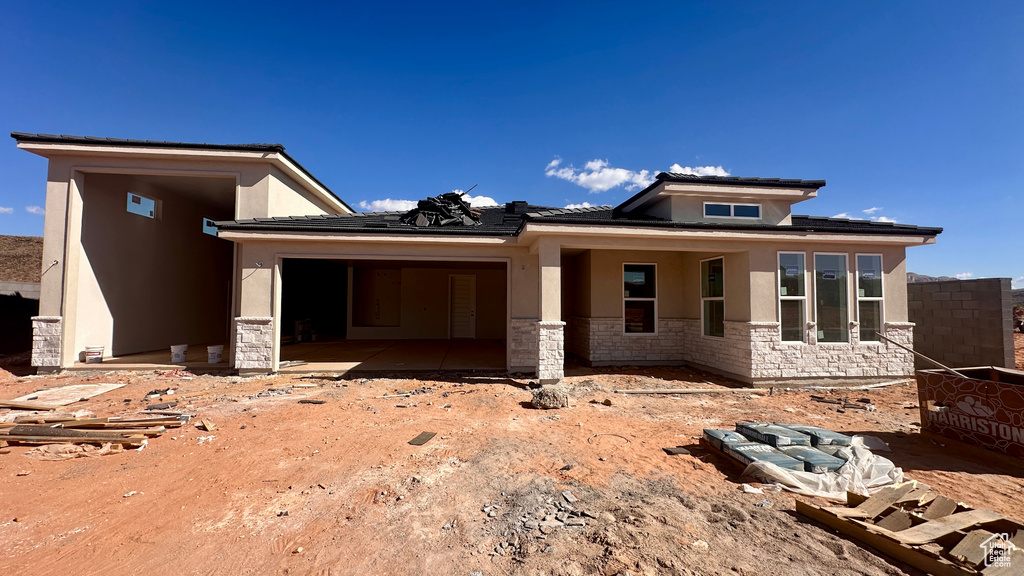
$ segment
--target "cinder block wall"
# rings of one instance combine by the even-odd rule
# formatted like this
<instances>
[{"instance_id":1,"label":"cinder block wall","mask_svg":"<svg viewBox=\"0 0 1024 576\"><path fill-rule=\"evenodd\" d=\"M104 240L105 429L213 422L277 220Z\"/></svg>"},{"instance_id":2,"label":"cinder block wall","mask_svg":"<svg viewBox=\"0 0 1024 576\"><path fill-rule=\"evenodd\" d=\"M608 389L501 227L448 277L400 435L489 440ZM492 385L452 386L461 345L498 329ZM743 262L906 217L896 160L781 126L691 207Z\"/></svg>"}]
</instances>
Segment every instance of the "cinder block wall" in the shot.
<instances>
[{"instance_id":1,"label":"cinder block wall","mask_svg":"<svg viewBox=\"0 0 1024 576\"><path fill-rule=\"evenodd\" d=\"M994 278L913 283L908 284L909 320L914 323L914 347L916 351L951 367L984 366L1014 367L1011 285L1010 278ZM929 362L916 358L916 368L935 368Z\"/></svg>"}]
</instances>

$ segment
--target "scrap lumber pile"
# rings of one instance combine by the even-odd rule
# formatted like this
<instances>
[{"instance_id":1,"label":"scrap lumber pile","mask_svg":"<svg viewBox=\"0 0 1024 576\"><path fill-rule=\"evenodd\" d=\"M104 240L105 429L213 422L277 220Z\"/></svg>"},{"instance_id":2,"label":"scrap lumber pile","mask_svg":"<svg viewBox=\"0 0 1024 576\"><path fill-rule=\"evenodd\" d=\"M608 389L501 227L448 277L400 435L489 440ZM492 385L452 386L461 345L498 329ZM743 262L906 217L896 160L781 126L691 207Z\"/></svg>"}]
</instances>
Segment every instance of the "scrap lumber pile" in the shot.
<instances>
[{"instance_id":1,"label":"scrap lumber pile","mask_svg":"<svg viewBox=\"0 0 1024 576\"><path fill-rule=\"evenodd\" d=\"M479 211L474 211L466 201L462 200L463 193L452 192L418 201L417 207L407 212L400 218L400 222L407 224L412 224L418 227L460 225L471 226L480 225Z\"/></svg>"},{"instance_id":2,"label":"scrap lumber pile","mask_svg":"<svg viewBox=\"0 0 1024 576\"><path fill-rule=\"evenodd\" d=\"M0 422L0 442L11 444L117 444L127 448L137 448L143 446L148 439L162 435L167 429L180 427L183 422L178 416L140 417L136 418L108 417L95 418L89 417L79 417L69 414L21 415L12 422Z\"/></svg>"},{"instance_id":3,"label":"scrap lumber pile","mask_svg":"<svg viewBox=\"0 0 1024 576\"><path fill-rule=\"evenodd\" d=\"M846 507L822 507L797 500L795 509L799 514L825 525L884 554L931 574L942 576L1007 576L1024 574L1024 525L995 512L980 508L975 509L936 493L924 484L912 481L884 488L868 498L849 492Z\"/></svg>"}]
</instances>

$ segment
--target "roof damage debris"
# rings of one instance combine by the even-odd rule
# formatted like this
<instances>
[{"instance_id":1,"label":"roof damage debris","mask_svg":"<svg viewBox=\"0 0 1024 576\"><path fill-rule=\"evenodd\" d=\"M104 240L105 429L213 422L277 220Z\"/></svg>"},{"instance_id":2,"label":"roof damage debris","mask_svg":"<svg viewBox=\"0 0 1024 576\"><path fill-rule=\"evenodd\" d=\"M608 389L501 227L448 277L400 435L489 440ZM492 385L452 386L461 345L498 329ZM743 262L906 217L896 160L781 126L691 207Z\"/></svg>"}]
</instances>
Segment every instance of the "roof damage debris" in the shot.
<instances>
[{"instance_id":1,"label":"roof damage debris","mask_svg":"<svg viewBox=\"0 0 1024 576\"><path fill-rule=\"evenodd\" d=\"M477 226L481 224L479 211L474 211L469 204L462 199L463 193L451 192L434 197L418 201L417 207L409 211L400 218L401 223L414 225L418 227L439 226Z\"/></svg>"}]
</instances>

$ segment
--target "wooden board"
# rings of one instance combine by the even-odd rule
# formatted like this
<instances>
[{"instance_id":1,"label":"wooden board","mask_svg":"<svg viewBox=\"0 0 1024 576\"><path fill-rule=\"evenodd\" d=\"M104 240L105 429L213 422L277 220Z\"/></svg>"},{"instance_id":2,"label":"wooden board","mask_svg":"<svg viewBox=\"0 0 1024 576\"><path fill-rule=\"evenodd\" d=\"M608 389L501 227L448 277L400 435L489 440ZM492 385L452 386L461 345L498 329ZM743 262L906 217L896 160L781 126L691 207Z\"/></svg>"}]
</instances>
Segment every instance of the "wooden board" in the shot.
<instances>
[{"instance_id":1,"label":"wooden board","mask_svg":"<svg viewBox=\"0 0 1024 576\"><path fill-rule=\"evenodd\" d=\"M884 512L897 501L905 496L916 488L916 483L912 482L908 482L898 486L892 486L884 488L873 495L856 507L857 510L867 518L872 518L881 514Z\"/></svg>"},{"instance_id":2,"label":"wooden board","mask_svg":"<svg viewBox=\"0 0 1024 576\"><path fill-rule=\"evenodd\" d=\"M949 554L959 561L969 566L977 567L984 563L986 555L986 550L980 545L993 536L993 533L988 531L979 529L969 532L955 547L950 550Z\"/></svg>"},{"instance_id":3,"label":"wooden board","mask_svg":"<svg viewBox=\"0 0 1024 576\"><path fill-rule=\"evenodd\" d=\"M923 518L930 520L941 518L952 514L957 508L958 503L944 496L938 495L931 503L922 515Z\"/></svg>"},{"instance_id":4,"label":"wooden board","mask_svg":"<svg viewBox=\"0 0 1024 576\"><path fill-rule=\"evenodd\" d=\"M897 510L878 521L874 526L895 532L905 530L911 527L913 523L910 514L902 510Z\"/></svg>"},{"instance_id":5,"label":"wooden board","mask_svg":"<svg viewBox=\"0 0 1024 576\"><path fill-rule=\"evenodd\" d=\"M423 432L417 436L413 439L408 442L409 445L419 446L423 445L433 438L437 434L433 432Z\"/></svg>"},{"instance_id":6,"label":"wooden board","mask_svg":"<svg viewBox=\"0 0 1024 576\"><path fill-rule=\"evenodd\" d=\"M977 572L961 567L941 558L936 558L879 534L874 533L858 522L839 518L820 508L797 500L795 512L830 527L847 536L863 543L895 559L936 576L977 576Z\"/></svg>"},{"instance_id":7,"label":"wooden board","mask_svg":"<svg viewBox=\"0 0 1024 576\"><path fill-rule=\"evenodd\" d=\"M1024 566L1024 550L1018 548L1010 551L1010 559L1008 564L1000 565L992 565L982 570L983 576L1020 576L1022 573L1022 566Z\"/></svg>"},{"instance_id":8,"label":"wooden board","mask_svg":"<svg viewBox=\"0 0 1024 576\"><path fill-rule=\"evenodd\" d=\"M16 401L32 401L55 407L63 406L96 396L126 386L122 383L98 383L94 384L83 384L64 386L43 390L17 398Z\"/></svg>"},{"instance_id":9,"label":"wooden board","mask_svg":"<svg viewBox=\"0 0 1024 576\"><path fill-rule=\"evenodd\" d=\"M142 438L77 437L33 436L29 435L8 435L3 438L8 442L42 444L65 443L107 443L129 445L139 445L145 440Z\"/></svg>"},{"instance_id":10,"label":"wooden board","mask_svg":"<svg viewBox=\"0 0 1024 576\"><path fill-rule=\"evenodd\" d=\"M50 411L54 410L58 407L39 403L13 400L0 400L0 408L6 408L23 410L46 411Z\"/></svg>"},{"instance_id":11,"label":"wooden board","mask_svg":"<svg viewBox=\"0 0 1024 576\"><path fill-rule=\"evenodd\" d=\"M899 532L893 532L892 535L900 541L907 544L921 544L933 541L941 537L978 524L999 520L1004 518L1001 514L985 509L976 509L958 513L929 521Z\"/></svg>"}]
</instances>

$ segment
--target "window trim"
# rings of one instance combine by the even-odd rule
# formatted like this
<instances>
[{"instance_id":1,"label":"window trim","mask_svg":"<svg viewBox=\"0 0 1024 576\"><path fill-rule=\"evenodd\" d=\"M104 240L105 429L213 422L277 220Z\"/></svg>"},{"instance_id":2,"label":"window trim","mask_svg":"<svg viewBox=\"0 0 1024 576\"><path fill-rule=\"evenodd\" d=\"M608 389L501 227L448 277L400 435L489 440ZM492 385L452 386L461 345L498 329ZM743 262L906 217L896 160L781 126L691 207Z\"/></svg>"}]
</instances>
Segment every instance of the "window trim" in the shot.
<instances>
[{"instance_id":1,"label":"window trim","mask_svg":"<svg viewBox=\"0 0 1024 576\"><path fill-rule=\"evenodd\" d=\"M625 266L631 265L654 266L655 298L642 298L626 297L623 288L621 309L622 327L622 332L624 336L633 337L643 337L656 336L658 332L659 307L658 302L660 291L658 284L658 266L656 262L624 262L621 263L621 274L620 278L623 284L625 279ZM626 329L626 323L625 312L627 300L632 301L654 301L654 330L651 332L628 332Z\"/></svg>"},{"instance_id":2,"label":"window trim","mask_svg":"<svg viewBox=\"0 0 1024 576\"><path fill-rule=\"evenodd\" d=\"M815 278L814 283L814 304L813 308L814 312L815 331L817 332L820 326L819 319L816 276L817 270L817 263L816 258L818 255L829 256L843 256L845 260L847 278L849 278L850 272L850 262L849 253L843 252L813 252L812 256L814 259L812 273ZM852 283L846 281L847 303L847 314L845 330L847 331L847 341L843 342L827 342L820 340L820 336L816 340L818 345L833 346L847 346L852 345L852 340L850 327L851 317L851 308L850 303L855 300L851 298Z\"/></svg>"},{"instance_id":3,"label":"window trim","mask_svg":"<svg viewBox=\"0 0 1024 576\"><path fill-rule=\"evenodd\" d=\"M724 325L725 309L725 276L724 272L725 266L725 254L700 260L699 262L697 278L698 282L698 294L700 298L700 333L702 338L708 338L725 339ZM714 260L722 260L723 292L722 297L703 297L703 263ZM719 336L707 334L705 332L705 301L721 301L723 308L723 335Z\"/></svg>"},{"instance_id":4,"label":"window trim","mask_svg":"<svg viewBox=\"0 0 1024 576\"><path fill-rule=\"evenodd\" d=\"M807 344L806 324L809 320L808 298L811 293L811 289L808 285L809 277L813 275L813 270L809 276L807 263L807 253L804 251L783 251L777 251L776 272L777 312L777 316L779 323L779 342L791 344ZM781 293L781 256L785 254L794 255L798 254L803 256L804 260L804 295L800 296L783 296ZM781 304L783 300L803 300L803 309L804 325L801 330L801 340L797 341L793 340L782 340L782 321Z\"/></svg>"},{"instance_id":5,"label":"window trim","mask_svg":"<svg viewBox=\"0 0 1024 576\"><path fill-rule=\"evenodd\" d=\"M741 203L727 202L703 201L702 212L704 218L736 219L743 220L760 220L763 216L763 208L761 203ZM716 205L730 206L730 216L707 215L707 207L709 204ZM734 215L736 206L749 207L757 207L758 211L758 216L754 217L748 216L738 216Z\"/></svg>"},{"instance_id":6,"label":"window trim","mask_svg":"<svg viewBox=\"0 0 1024 576\"><path fill-rule=\"evenodd\" d=\"M884 258L883 254L879 253L855 253L855 270L856 274L854 291L856 304L856 309L855 316L858 323L858 332L860 329L860 307L859 305L861 301L875 301L879 302L879 328L884 330L885 318L885 305ZM859 256L877 256L879 259L879 268L878 272L880 281L881 293L882 295L878 297L860 297L860 277ZM858 341L863 344L880 345L883 343L881 339L864 341L858 337Z\"/></svg>"}]
</instances>

